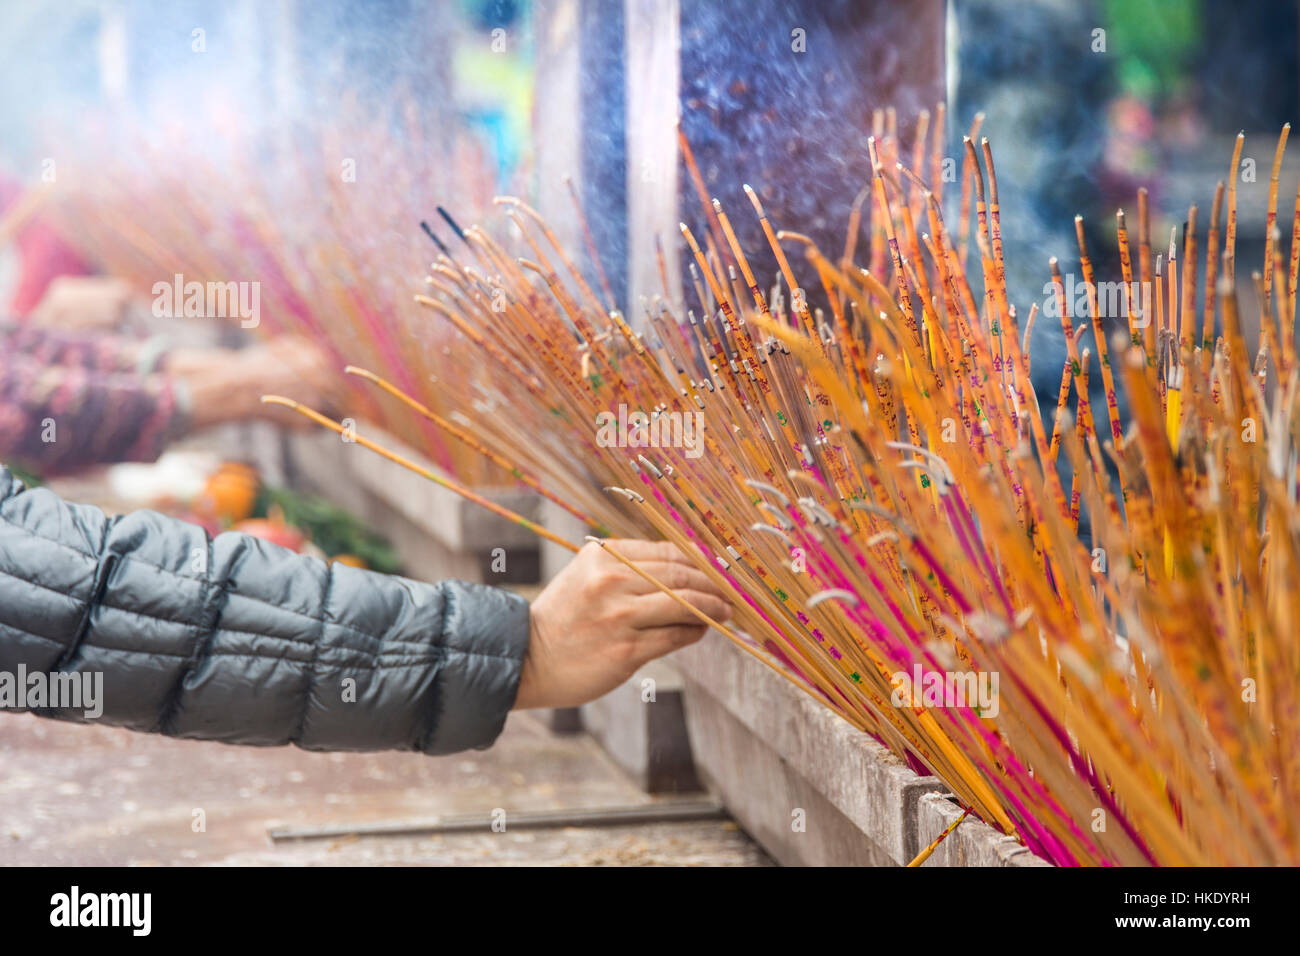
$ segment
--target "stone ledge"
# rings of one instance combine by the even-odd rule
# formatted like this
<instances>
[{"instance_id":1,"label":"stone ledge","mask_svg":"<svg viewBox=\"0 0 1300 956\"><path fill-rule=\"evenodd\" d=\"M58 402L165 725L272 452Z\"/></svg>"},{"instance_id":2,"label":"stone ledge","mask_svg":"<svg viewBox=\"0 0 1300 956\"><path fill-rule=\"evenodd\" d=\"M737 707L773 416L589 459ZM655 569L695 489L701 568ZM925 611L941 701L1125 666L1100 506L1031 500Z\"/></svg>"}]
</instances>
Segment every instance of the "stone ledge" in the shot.
<instances>
[{"instance_id":1,"label":"stone ledge","mask_svg":"<svg viewBox=\"0 0 1300 956\"><path fill-rule=\"evenodd\" d=\"M939 778L919 776L878 742L854 728L718 634L709 634L703 641L672 656L687 685L687 723L698 772L744 826L778 861L794 864L905 865L960 814ZM925 865L1048 865L1014 840L977 821L966 821L944 841ZM806 830L792 830L792 814L797 807L806 811Z\"/></svg>"},{"instance_id":2,"label":"stone ledge","mask_svg":"<svg viewBox=\"0 0 1300 956\"><path fill-rule=\"evenodd\" d=\"M923 866L1052 866L1014 838L999 832L980 820L968 818L943 841ZM921 847L927 846L961 815L962 811L946 794L932 793L922 797L918 805L918 829Z\"/></svg>"},{"instance_id":3,"label":"stone ledge","mask_svg":"<svg viewBox=\"0 0 1300 956\"><path fill-rule=\"evenodd\" d=\"M674 667L664 660L650 662L614 691L580 708L581 724L601 745L612 759L647 793L693 792L701 789L694 767L684 712L684 682ZM650 702L643 699L646 680L654 680L655 699Z\"/></svg>"}]
</instances>

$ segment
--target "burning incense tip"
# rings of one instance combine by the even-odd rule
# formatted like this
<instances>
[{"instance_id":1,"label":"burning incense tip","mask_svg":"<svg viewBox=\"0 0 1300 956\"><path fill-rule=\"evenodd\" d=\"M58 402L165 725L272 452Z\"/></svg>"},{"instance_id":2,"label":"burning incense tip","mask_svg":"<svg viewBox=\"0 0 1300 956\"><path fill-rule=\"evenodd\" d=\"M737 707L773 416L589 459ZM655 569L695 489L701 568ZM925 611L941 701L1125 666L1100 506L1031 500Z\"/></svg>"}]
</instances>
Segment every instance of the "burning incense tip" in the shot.
<instances>
[{"instance_id":1,"label":"burning incense tip","mask_svg":"<svg viewBox=\"0 0 1300 956\"><path fill-rule=\"evenodd\" d=\"M647 469L649 469L656 479L663 479L664 473L652 462L643 455L638 455L637 458Z\"/></svg>"},{"instance_id":2,"label":"burning incense tip","mask_svg":"<svg viewBox=\"0 0 1300 956\"><path fill-rule=\"evenodd\" d=\"M753 479L746 479L745 483L751 487L765 491L771 494L780 500L783 506L789 506L789 498L782 492L773 485Z\"/></svg>"},{"instance_id":3,"label":"burning incense tip","mask_svg":"<svg viewBox=\"0 0 1300 956\"><path fill-rule=\"evenodd\" d=\"M845 589L826 589L808 597L804 605L811 610L826 600L840 600L856 605L861 603L859 596Z\"/></svg>"}]
</instances>

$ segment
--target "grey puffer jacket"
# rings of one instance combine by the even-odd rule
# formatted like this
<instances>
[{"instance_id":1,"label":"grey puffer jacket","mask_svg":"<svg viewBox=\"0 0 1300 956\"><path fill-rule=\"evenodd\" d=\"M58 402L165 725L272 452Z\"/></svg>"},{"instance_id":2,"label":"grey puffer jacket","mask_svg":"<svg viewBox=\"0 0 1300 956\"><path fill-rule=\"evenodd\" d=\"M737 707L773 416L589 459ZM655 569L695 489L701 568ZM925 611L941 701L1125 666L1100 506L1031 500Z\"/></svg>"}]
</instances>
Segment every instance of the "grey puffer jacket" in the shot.
<instances>
[{"instance_id":1,"label":"grey puffer jacket","mask_svg":"<svg viewBox=\"0 0 1300 956\"><path fill-rule=\"evenodd\" d=\"M528 641L529 608L523 599L506 591L453 581L429 584L326 563L238 533L210 536L196 526L146 510L112 518L92 507L67 503L46 489L27 489L0 465L0 673L102 673L102 722L146 732L251 745L295 744L309 750L416 750L433 755L489 746L499 734L515 698ZM37 711L48 717L82 720L83 711L66 708Z\"/></svg>"}]
</instances>

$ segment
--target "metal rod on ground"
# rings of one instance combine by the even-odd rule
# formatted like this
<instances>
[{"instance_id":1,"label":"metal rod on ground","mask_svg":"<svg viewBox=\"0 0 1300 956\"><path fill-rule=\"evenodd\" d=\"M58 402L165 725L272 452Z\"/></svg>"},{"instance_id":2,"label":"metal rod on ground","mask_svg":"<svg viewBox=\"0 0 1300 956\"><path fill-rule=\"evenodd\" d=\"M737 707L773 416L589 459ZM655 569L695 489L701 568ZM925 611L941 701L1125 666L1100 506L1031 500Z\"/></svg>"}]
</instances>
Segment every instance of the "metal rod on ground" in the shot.
<instances>
[{"instance_id":1,"label":"metal rod on ground","mask_svg":"<svg viewBox=\"0 0 1300 956\"><path fill-rule=\"evenodd\" d=\"M576 827L600 827L723 820L729 818L724 808L716 803L704 801L685 801L620 807L507 813L506 821L510 830ZM334 839L351 836L405 836L492 831L493 817L476 814L421 821L387 821L314 827L293 827L272 829L267 832L273 842L320 839Z\"/></svg>"}]
</instances>

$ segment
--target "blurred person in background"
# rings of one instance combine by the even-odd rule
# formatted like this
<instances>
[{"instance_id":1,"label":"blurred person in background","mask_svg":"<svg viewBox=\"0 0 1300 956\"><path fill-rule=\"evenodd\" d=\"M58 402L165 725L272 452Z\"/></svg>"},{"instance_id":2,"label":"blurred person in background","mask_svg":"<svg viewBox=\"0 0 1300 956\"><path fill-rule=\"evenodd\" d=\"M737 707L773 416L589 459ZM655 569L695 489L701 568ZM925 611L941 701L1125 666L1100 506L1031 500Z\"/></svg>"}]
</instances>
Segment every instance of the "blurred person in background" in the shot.
<instances>
[{"instance_id":1,"label":"blurred person in background","mask_svg":"<svg viewBox=\"0 0 1300 956\"><path fill-rule=\"evenodd\" d=\"M224 423L263 419L270 413L259 397L266 392L291 392L316 407L330 408L338 397L339 382L324 352L308 341L285 337L244 349L206 348L169 348L161 337L141 341L95 332L64 332L29 323L0 323L0 461L14 462L31 471L49 476L99 464L155 461L170 443L195 430Z\"/></svg>"},{"instance_id":2,"label":"blurred person in background","mask_svg":"<svg viewBox=\"0 0 1300 956\"><path fill-rule=\"evenodd\" d=\"M54 230L41 221L31 195L0 177L0 239L10 235L16 256L9 320L0 319L0 459L47 476L98 464L155 460L171 442L194 430L230 422L261 419L268 413L260 394L291 390L328 409L340 387L323 350L301 339L282 339L244 349L171 347L164 336L133 337L120 333L133 293L125 280L88 274L91 268Z\"/></svg>"}]
</instances>

